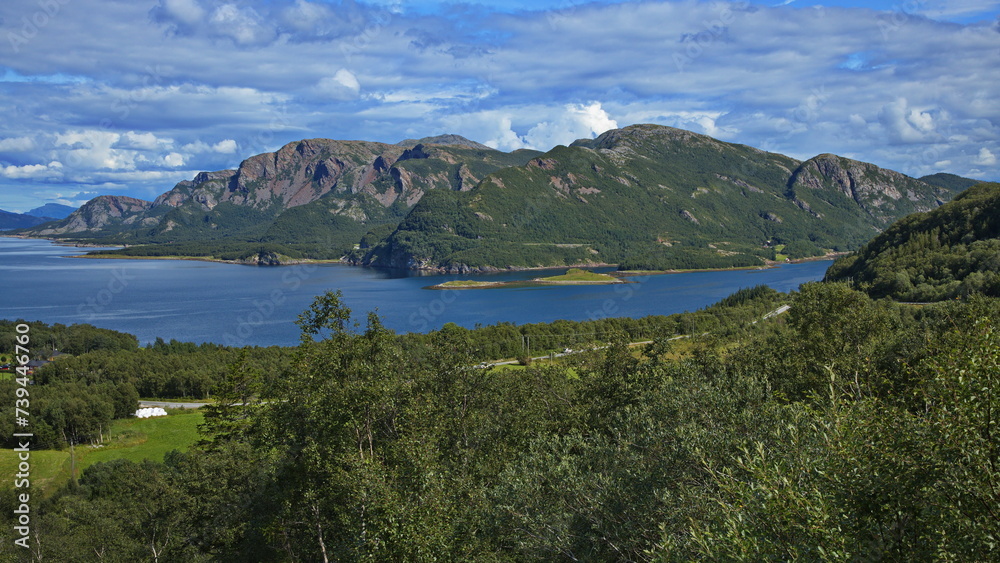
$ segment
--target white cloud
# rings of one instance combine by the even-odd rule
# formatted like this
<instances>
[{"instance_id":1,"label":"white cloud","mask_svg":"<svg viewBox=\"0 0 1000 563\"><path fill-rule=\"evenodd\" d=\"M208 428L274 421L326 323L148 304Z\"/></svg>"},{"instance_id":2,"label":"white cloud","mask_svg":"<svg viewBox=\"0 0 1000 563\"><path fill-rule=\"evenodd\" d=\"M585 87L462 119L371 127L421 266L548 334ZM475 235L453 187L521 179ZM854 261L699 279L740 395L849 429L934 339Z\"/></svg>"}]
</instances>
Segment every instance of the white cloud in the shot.
<instances>
[{"instance_id":1,"label":"white cloud","mask_svg":"<svg viewBox=\"0 0 1000 563\"><path fill-rule=\"evenodd\" d=\"M322 78L316 85L316 89L322 96L336 100L347 100L356 99L359 95L361 87L360 83L355 74L346 69L341 68L332 76Z\"/></svg>"},{"instance_id":2,"label":"white cloud","mask_svg":"<svg viewBox=\"0 0 1000 563\"><path fill-rule=\"evenodd\" d=\"M917 143L929 139L928 134L934 132L934 120L930 113L911 108L906 98L899 97L894 101L884 105L879 115L879 120L886 129L891 139L901 143Z\"/></svg>"},{"instance_id":3,"label":"white cloud","mask_svg":"<svg viewBox=\"0 0 1000 563\"><path fill-rule=\"evenodd\" d=\"M162 163L166 166L173 168L184 166L185 162L184 156L179 153L175 152L171 152L162 158Z\"/></svg>"},{"instance_id":4,"label":"white cloud","mask_svg":"<svg viewBox=\"0 0 1000 563\"><path fill-rule=\"evenodd\" d=\"M985 147L982 147L979 152L974 164L982 166L993 166L997 164L997 158L990 150Z\"/></svg>"},{"instance_id":5,"label":"white cloud","mask_svg":"<svg viewBox=\"0 0 1000 563\"><path fill-rule=\"evenodd\" d=\"M214 144L210 145L204 141L198 140L192 143L185 144L181 148L184 152L192 155L197 154L211 153L224 154L234 154L238 148L238 143L232 139L225 139Z\"/></svg>"},{"instance_id":6,"label":"white cloud","mask_svg":"<svg viewBox=\"0 0 1000 563\"><path fill-rule=\"evenodd\" d=\"M497 149L507 151L525 148L548 150L559 144L567 145L581 138L591 138L617 126L617 122L610 117L599 102L592 102L586 105L570 104L556 108L545 106L527 106L501 111L490 110L443 117L444 131L457 133ZM526 131L525 135L519 135L514 128Z\"/></svg>"},{"instance_id":7,"label":"white cloud","mask_svg":"<svg viewBox=\"0 0 1000 563\"><path fill-rule=\"evenodd\" d=\"M99 130L84 130L82 131L73 131L56 135L56 147L70 147L63 154L66 162L71 168L123 170L133 170L136 166L137 151L112 148L121 138L121 134Z\"/></svg>"},{"instance_id":8,"label":"white cloud","mask_svg":"<svg viewBox=\"0 0 1000 563\"><path fill-rule=\"evenodd\" d=\"M547 150L558 144L568 144L580 138L591 138L610 129L617 128L617 122L609 117L600 102L593 102L588 105L582 105L570 104L565 106L562 112L552 121L547 121L539 123L530 129L524 137L524 142L527 147L543 150Z\"/></svg>"},{"instance_id":9,"label":"white cloud","mask_svg":"<svg viewBox=\"0 0 1000 563\"><path fill-rule=\"evenodd\" d=\"M237 144L235 140L231 139L226 139L221 141L220 141L212 146L212 150L217 153L224 154L234 154L237 150Z\"/></svg>"},{"instance_id":10,"label":"white cloud","mask_svg":"<svg viewBox=\"0 0 1000 563\"><path fill-rule=\"evenodd\" d=\"M274 30L264 25L262 17L252 8L242 8L234 4L228 3L218 6L210 15L209 20L217 34L230 37L239 45L248 45L261 44L274 39Z\"/></svg>"},{"instance_id":11,"label":"white cloud","mask_svg":"<svg viewBox=\"0 0 1000 563\"><path fill-rule=\"evenodd\" d=\"M121 135L116 147L141 150L155 150L172 147L173 143L173 139L161 139L151 132L137 133L133 131L129 131Z\"/></svg>"},{"instance_id":12,"label":"white cloud","mask_svg":"<svg viewBox=\"0 0 1000 563\"><path fill-rule=\"evenodd\" d=\"M35 147L35 143L33 139L25 136L26 137L15 137L0 139L0 152L21 152L33 150Z\"/></svg>"},{"instance_id":13,"label":"white cloud","mask_svg":"<svg viewBox=\"0 0 1000 563\"><path fill-rule=\"evenodd\" d=\"M25 179L56 178L61 176L63 165L57 161L53 161L47 164L42 164L18 166L11 165L2 168L3 176L10 179Z\"/></svg>"}]
</instances>

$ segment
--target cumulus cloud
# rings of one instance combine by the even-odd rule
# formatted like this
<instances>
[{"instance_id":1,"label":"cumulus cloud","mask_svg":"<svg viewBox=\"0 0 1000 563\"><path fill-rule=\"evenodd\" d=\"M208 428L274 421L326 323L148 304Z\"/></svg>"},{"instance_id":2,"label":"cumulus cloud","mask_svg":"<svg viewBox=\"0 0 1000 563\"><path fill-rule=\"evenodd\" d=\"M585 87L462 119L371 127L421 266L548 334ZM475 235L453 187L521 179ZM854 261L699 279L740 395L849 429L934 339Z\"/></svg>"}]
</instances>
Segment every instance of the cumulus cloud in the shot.
<instances>
[{"instance_id":1,"label":"cumulus cloud","mask_svg":"<svg viewBox=\"0 0 1000 563\"><path fill-rule=\"evenodd\" d=\"M982 147L979 152L977 157L973 163L980 166L993 166L997 164L997 158L990 150L985 147Z\"/></svg>"},{"instance_id":2,"label":"cumulus cloud","mask_svg":"<svg viewBox=\"0 0 1000 563\"><path fill-rule=\"evenodd\" d=\"M2 168L3 177L11 179L27 179L56 178L61 176L63 165L57 161L53 161L47 164L40 164L19 166L11 165Z\"/></svg>"},{"instance_id":3,"label":"cumulus cloud","mask_svg":"<svg viewBox=\"0 0 1000 563\"><path fill-rule=\"evenodd\" d=\"M154 150L171 147L173 144L173 139L161 139L151 132L137 133L134 131L129 131L121 135L116 145L116 147L141 150Z\"/></svg>"},{"instance_id":4,"label":"cumulus cloud","mask_svg":"<svg viewBox=\"0 0 1000 563\"><path fill-rule=\"evenodd\" d=\"M15 137L0 139L0 152L21 152L33 150L36 146L33 139L25 136L26 137Z\"/></svg>"},{"instance_id":5,"label":"cumulus cloud","mask_svg":"<svg viewBox=\"0 0 1000 563\"><path fill-rule=\"evenodd\" d=\"M214 152L222 154L234 154L237 150L237 144L235 140L231 139L225 139L215 144L211 147Z\"/></svg>"},{"instance_id":6,"label":"cumulus cloud","mask_svg":"<svg viewBox=\"0 0 1000 563\"><path fill-rule=\"evenodd\" d=\"M136 153L132 151L113 148L122 136L117 133L100 130L79 130L56 135L56 147L66 147L65 154L66 162L74 168L80 167L116 170L124 169L129 170L134 169Z\"/></svg>"},{"instance_id":7,"label":"cumulus cloud","mask_svg":"<svg viewBox=\"0 0 1000 563\"><path fill-rule=\"evenodd\" d=\"M192 155L209 153L226 154L232 154L236 153L238 146L237 142L232 139L225 139L213 144L209 144L200 140L183 145L180 149L188 154Z\"/></svg>"},{"instance_id":8,"label":"cumulus cloud","mask_svg":"<svg viewBox=\"0 0 1000 563\"><path fill-rule=\"evenodd\" d=\"M541 149L545 150L559 144L568 144L578 139L587 137L592 138L608 130L619 127L617 122L611 118L602 107L600 102L593 102L587 105L578 105L574 104L566 105L560 115L554 120L540 123L530 129L524 137L525 145L531 148Z\"/></svg>"},{"instance_id":9,"label":"cumulus cloud","mask_svg":"<svg viewBox=\"0 0 1000 563\"><path fill-rule=\"evenodd\" d=\"M901 143L917 143L928 139L930 133L934 133L934 119L928 111L923 111L910 107L906 98L899 98L894 101L884 105L879 115L879 120L886 129L889 136L893 141Z\"/></svg>"},{"instance_id":10,"label":"cumulus cloud","mask_svg":"<svg viewBox=\"0 0 1000 563\"><path fill-rule=\"evenodd\" d=\"M569 104L559 107L540 106L519 108L520 112L485 111L454 117L445 121L452 130L495 148L507 151L525 148L548 150L559 144L567 145L580 138L592 138L610 129L618 127L617 122L608 115L599 101L586 104ZM524 121L523 116L536 116L537 121ZM515 132L515 126L526 132L522 135ZM515 116L523 117L515 125Z\"/></svg>"},{"instance_id":11,"label":"cumulus cloud","mask_svg":"<svg viewBox=\"0 0 1000 563\"><path fill-rule=\"evenodd\" d=\"M185 165L185 161L184 156L176 152L172 152L162 157L161 161L166 167L177 168Z\"/></svg>"},{"instance_id":12,"label":"cumulus cloud","mask_svg":"<svg viewBox=\"0 0 1000 563\"><path fill-rule=\"evenodd\" d=\"M214 170L233 166L236 160L306 137L359 138L384 141L451 132L507 150L530 146L544 150L618 126L647 122L670 125L803 158L823 152L843 154L916 175L934 166L974 167L986 178L1000 175L995 139L1000 138L1000 82L995 15L967 24L985 0L929 1L920 14L945 6L957 16L954 24L862 8L813 7L798 1L780 8L758 3L677 0L576 2L554 10L541 3L528 10L508 10L487 1L458 9L431 2L416 9L391 9L389 0L372 3L317 0L155 0L149 3L113 2L99 10L80 2L61 3L60 16L1 70L3 126L0 136L1 169L16 175L45 174L40 163L63 163L48 183L93 186L144 195L163 192L188 169ZM38 11L32 2L7 2L0 10L8 23ZM18 198L26 191L5 173L0 198ZM682 73L674 55L686 57ZM23 178L35 190L39 178Z\"/></svg>"},{"instance_id":13,"label":"cumulus cloud","mask_svg":"<svg viewBox=\"0 0 1000 563\"><path fill-rule=\"evenodd\" d=\"M317 83L316 88L317 92L324 97L336 100L349 100L357 98L359 95L361 87L360 83L356 75L347 69L341 68L332 76L324 77Z\"/></svg>"}]
</instances>

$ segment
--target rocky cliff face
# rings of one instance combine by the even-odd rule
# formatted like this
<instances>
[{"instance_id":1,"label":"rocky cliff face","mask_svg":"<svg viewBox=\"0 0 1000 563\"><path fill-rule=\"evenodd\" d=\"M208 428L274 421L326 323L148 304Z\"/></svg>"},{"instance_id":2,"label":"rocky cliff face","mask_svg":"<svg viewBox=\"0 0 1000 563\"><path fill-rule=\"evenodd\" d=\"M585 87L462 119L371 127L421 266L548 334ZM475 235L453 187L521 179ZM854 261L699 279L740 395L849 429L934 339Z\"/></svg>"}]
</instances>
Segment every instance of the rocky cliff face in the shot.
<instances>
[{"instance_id":1,"label":"rocky cliff face","mask_svg":"<svg viewBox=\"0 0 1000 563\"><path fill-rule=\"evenodd\" d=\"M373 142L308 139L287 144L276 152L256 155L244 160L237 169L198 173L193 180L180 182L151 202L116 196L103 196L96 198L55 226L28 233L37 236L83 235L119 229L149 228L150 233L170 233L182 238L185 224L232 225L232 220L221 220L219 215L232 214L232 208L247 208L249 220L278 216L286 210L311 204L323 198L331 199L324 206L325 211L363 223L394 206L411 207L430 189L469 190L487 173L513 163L521 163L532 155L511 156L455 135L446 135L424 139L413 144L389 144ZM232 204L224 214L220 209L221 204Z\"/></svg>"},{"instance_id":2,"label":"rocky cliff face","mask_svg":"<svg viewBox=\"0 0 1000 563\"><path fill-rule=\"evenodd\" d=\"M43 227L31 233L40 236L51 236L93 231L103 231L121 225L131 225L141 221L141 214L151 208L154 203L126 196L100 196L91 200L65 219L57 223Z\"/></svg>"},{"instance_id":3,"label":"rocky cliff face","mask_svg":"<svg viewBox=\"0 0 1000 563\"><path fill-rule=\"evenodd\" d=\"M803 163L789 178L789 190L796 197L807 199L820 199L832 204L836 203L838 195L858 205L868 213L883 227L906 214L933 209L941 205L950 198L952 192L926 183L895 171L884 169L875 165L829 154L822 154Z\"/></svg>"}]
</instances>

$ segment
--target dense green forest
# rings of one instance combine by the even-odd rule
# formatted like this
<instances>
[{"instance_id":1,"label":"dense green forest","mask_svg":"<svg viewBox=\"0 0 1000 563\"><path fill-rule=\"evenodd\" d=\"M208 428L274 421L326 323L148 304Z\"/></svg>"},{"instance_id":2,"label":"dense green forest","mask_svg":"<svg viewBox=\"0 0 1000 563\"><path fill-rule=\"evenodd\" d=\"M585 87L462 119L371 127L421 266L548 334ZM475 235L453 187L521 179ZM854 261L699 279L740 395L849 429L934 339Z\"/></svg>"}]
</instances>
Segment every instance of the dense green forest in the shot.
<instances>
[{"instance_id":1,"label":"dense green forest","mask_svg":"<svg viewBox=\"0 0 1000 563\"><path fill-rule=\"evenodd\" d=\"M239 349L208 343L198 345L160 339L141 349L132 335L86 325L49 325L30 322L35 359L53 358L54 351L60 354L55 360L34 370L34 414L36 443L42 447L60 449L72 444L99 439L112 420L133 415L139 398L206 400L225 379L230 365L238 360L249 369L275 375L288 370L294 351L279 347L252 347ZM402 351L413 358L426 356L429 342L443 337L457 338L467 343L469 356L479 363L558 352L570 347L578 349L597 347L619 334L632 341L645 340L661 335L698 334L707 330L737 331L749 316L759 316L783 302L783 296L765 287L735 293L727 303L753 298L753 305L741 307L717 306L696 312L666 316L652 316L639 319L621 318L514 325L508 322L468 330L451 323L427 334L409 333L395 336ZM16 336L15 322L0 320L0 350L13 350ZM13 447L13 420L0 419L0 430L5 446ZM14 390L13 381L0 381L0 393Z\"/></svg>"},{"instance_id":2,"label":"dense green forest","mask_svg":"<svg viewBox=\"0 0 1000 563\"><path fill-rule=\"evenodd\" d=\"M960 194L951 202L930 212L913 214L899 221L856 252L835 262L826 275L828 280L851 280L857 287L875 297L890 297L901 301L922 302L938 301L980 293L1000 298L1000 183L985 183L973 187Z\"/></svg>"},{"instance_id":3,"label":"dense green forest","mask_svg":"<svg viewBox=\"0 0 1000 563\"><path fill-rule=\"evenodd\" d=\"M3 542L3 560L92 561L431 561L951 560L982 561L998 559L1000 488L997 379L1000 375L1000 301L980 296L918 308L885 302L839 283L812 283L789 295L755 287L692 315L633 321L605 320L591 332L608 347L521 369L478 368L484 341L512 328L503 326L467 330L451 325L428 335L401 338L370 314L365 326L354 326L337 293L326 293L299 317L302 345L273 356L268 350L225 351L226 365L212 392L218 402L207 409L202 445L158 463L120 460L92 465L80 477L34 508L30 551ZM83 356L212 354L212 350L179 343L159 343L145 350L87 351ZM628 331L656 341L645 349L628 348ZM12 493L4 491L0 518L9 519L16 505ZM792 306L785 315L762 320L766 313L782 302ZM69 375L59 370L36 386L42 389ZM692 338L671 340L687 324ZM553 323L538 332L567 333Z\"/></svg>"}]
</instances>

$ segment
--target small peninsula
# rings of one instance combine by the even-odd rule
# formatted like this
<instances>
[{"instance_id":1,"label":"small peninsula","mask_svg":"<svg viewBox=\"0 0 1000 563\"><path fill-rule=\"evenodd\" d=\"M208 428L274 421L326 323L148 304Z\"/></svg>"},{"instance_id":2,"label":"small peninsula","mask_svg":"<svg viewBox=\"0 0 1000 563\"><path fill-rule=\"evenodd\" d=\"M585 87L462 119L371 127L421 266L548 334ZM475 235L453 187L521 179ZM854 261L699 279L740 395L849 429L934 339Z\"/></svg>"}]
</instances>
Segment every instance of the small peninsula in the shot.
<instances>
[{"instance_id":1,"label":"small peninsula","mask_svg":"<svg viewBox=\"0 0 1000 563\"><path fill-rule=\"evenodd\" d=\"M468 280L455 280L427 287L426 289L479 289L505 287L533 287L553 285L595 285L631 283L609 274L597 273L587 270L576 268L570 268L565 274L553 276L536 278L530 280L502 281L497 282Z\"/></svg>"}]
</instances>

